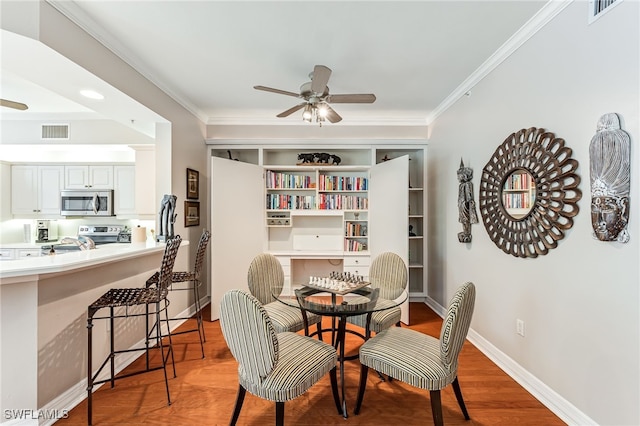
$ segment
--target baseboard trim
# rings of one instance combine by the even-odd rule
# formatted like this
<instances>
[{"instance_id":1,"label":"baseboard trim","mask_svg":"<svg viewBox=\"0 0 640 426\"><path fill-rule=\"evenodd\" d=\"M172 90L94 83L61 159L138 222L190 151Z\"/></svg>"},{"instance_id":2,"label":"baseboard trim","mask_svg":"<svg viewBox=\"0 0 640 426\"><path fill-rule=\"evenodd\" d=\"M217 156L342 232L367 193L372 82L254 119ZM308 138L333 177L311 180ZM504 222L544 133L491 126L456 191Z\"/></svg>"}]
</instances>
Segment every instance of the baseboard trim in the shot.
<instances>
[{"instance_id":1,"label":"baseboard trim","mask_svg":"<svg viewBox=\"0 0 640 426\"><path fill-rule=\"evenodd\" d=\"M69 389L43 406L39 410L43 412L59 412L57 413L69 412L87 398L87 380L83 379L78 383L69 388ZM115 366L115 373L118 374L143 354L134 352L124 355L117 358ZM178 314L175 317L191 317L196 313L195 303ZM39 426L49 426L54 424L59 419L48 419L41 422ZM172 332L187 320L171 321L171 326ZM201 298L200 305L203 310L210 302L209 296ZM144 338L130 347L132 348L139 347L144 344ZM106 383L94 386L94 392Z\"/></svg>"},{"instance_id":2,"label":"baseboard trim","mask_svg":"<svg viewBox=\"0 0 640 426\"><path fill-rule=\"evenodd\" d=\"M543 382L501 351L479 334L470 328L467 339L495 364L550 410L566 423L570 425L597 426L597 423L552 389ZM427 297L425 304L443 318L446 313L446 309L431 298Z\"/></svg>"}]
</instances>

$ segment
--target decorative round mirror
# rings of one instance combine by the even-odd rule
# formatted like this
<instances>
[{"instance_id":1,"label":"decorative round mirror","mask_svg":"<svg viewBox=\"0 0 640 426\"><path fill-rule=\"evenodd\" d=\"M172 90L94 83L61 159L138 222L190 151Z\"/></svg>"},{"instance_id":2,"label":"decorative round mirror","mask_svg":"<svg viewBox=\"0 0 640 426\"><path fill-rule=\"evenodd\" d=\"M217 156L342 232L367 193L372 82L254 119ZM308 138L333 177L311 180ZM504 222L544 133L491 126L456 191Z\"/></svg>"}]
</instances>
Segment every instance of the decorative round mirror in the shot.
<instances>
[{"instance_id":1,"label":"decorative round mirror","mask_svg":"<svg viewBox=\"0 0 640 426\"><path fill-rule=\"evenodd\" d=\"M564 140L541 128L523 129L508 136L496 150L483 170L480 185L479 206L485 227L492 241L506 253L518 257L534 257L547 254L573 225L573 217L578 214L579 208L577 204L582 195L578 187L581 178L575 173L578 167L578 161L571 158L572 150L566 146Z\"/></svg>"}]
</instances>

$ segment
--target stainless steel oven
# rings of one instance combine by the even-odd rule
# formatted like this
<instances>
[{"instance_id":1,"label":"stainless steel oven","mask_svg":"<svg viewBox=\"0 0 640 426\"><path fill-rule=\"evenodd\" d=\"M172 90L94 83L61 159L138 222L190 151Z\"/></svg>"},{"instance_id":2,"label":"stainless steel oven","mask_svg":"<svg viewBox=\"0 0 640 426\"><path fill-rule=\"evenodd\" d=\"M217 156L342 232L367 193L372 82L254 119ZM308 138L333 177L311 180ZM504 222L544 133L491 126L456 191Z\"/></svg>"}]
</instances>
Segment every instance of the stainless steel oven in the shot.
<instances>
[{"instance_id":1,"label":"stainless steel oven","mask_svg":"<svg viewBox=\"0 0 640 426\"><path fill-rule=\"evenodd\" d=\"M113 190L98 190L94 191L88 190L66 190L61 192L61 210L60 214L63 216L113 216Z\"/></svg>"}]
</instances>

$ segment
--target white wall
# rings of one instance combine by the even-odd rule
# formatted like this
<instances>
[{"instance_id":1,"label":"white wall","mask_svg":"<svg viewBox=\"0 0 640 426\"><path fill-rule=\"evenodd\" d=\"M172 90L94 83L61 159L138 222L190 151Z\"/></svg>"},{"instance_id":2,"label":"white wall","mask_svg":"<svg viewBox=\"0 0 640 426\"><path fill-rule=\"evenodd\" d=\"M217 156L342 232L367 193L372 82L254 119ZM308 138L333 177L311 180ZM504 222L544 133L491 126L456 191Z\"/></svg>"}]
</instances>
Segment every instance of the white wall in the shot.
<instances>
[{"instance_id":1,"label":"white wall","mask_svg":"<svg viewBox=\"0 0 640 426\"><path fill-rule=\"evenodd\" d=\"M574 2L474 88L470 97L464 97L433 123L429 147L429 270L430 296L445 307L456 287L469 280L475 282L478 290L472 329L594 421L603 425L640 425L640 337L639 318L640 197L638 137L640 133L638 95L640 91L639 42L639 2L624 1L593 24L587 25L587 2ZM549 254L535 259L519 259L503 253L489 238L482 223L472 225L473 243L459 244L456 234L462 229L458 222L456 173L461 157L473 170L476 202L482 169L498 146L512 132L529 127L543 127L564 139L578 161L583 195L574 226ZM630 242L626 244L596 241L591 235L588 147L600 115L614 111L623 118L623 127L631 136L632 163ZM515 335L516 318L525 320L525 338Z\"/></svg>"},{"instance_id":2,"label":"white wall","mask_svg":"<svg viewBox=\"0 0 640 426\"><path fill-rule=\"evenodd\" d=\"M175 225L175 232L182 236L183 240L198 241L203 228L207 227L207 191L202 187L200 191L201 211L202 218L200 227L184 228L183 200L186 194L186 167L199 170L202 182L206 182L207 177L204 138L204 125L190 113L107 49L44 1L32 2L2 2L3 28L32 37L62 54L163 117L168 122L158 122L156 142L156 175L148 177L155 180L158 194L172 193L178 196L178 219ZM185 247L189 252L189 259L176 264L176 270L185 270L192 266L197 243ZM174 316L188 307L187 297L177 297L171 305L170 315ZM40 404L46 403L56 396L64 387L56 387L53 393L49 392L39 395ZM40 341L41 347L46 350L48 336L42 335ZM50 371L41 373L41 380L48 380ZM148 276L148 269L143 268L138 272L143 276ZM43 333L47 333L42 323ZM79 375L71 379L81 379Z\"/></svg>"},{"instance_id":3,"label":"white wall","mask_svg":"<svg viewBox=\"0 0 640 426\"><path fill-rule=\"evenodd\" d=\"M208 227L208 218L206 182L208 177L206 167L207 161L204 143L205 126L198 119L97 41L70 21L45 1L37 2L2 2L2 25L4 29L30 37L41 42L79 65L164 118L167 122L158 122L156 128L156 174L147 178L156 180L156 198L159 205L163 194L173 193L178 197L176 233L181 235L185 240L198 241L203 228ZM199 169L202 186L200 191L201 213L200 227L184 227L183 201L186 195L186 168ZM192 244L189 248L191 256L195 256L196 244Z\"/></svg>"}]
</instances>

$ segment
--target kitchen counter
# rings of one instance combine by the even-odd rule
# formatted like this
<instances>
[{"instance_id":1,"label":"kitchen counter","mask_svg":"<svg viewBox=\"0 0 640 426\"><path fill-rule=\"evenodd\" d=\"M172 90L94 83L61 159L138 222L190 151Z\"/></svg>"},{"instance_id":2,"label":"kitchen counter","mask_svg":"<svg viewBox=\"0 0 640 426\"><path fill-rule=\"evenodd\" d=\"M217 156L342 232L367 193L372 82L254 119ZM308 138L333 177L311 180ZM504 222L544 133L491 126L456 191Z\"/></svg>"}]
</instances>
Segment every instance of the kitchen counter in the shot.
<instances>
[{"instance_id":1,"label":"kitchen counter","mask_svg":"<svg viewBox=\"0 0 640 426\"><path fill-rule=\"evenodd\" d=\"M109 289L143 287L147 278L160 268L165 245L158 243L114 243L99 246L95 249L19 260L0 261L0 378L0 412L13 409L42 410L63 410L71 408L86 396L86 325L87 307ZM119 343L132 347L145 339L144 321L121 323L117 321ZM170 292L169 317L174 318L190 314L193 302L185 292ZM94 326L94 360L102 360L108 353L109 340L107 321ZM174 271L188 271L189 241L182 241L174 267ZM116 371L125 368L138 354L116 360ZM36 419L30 424L39 425Z\"/></svg>"},{"instance_id":2,"label":"kitchen counter","mask_svg":"<svg viewBox=\"0 0 640 426\"><path fill-rule=\"evenodd\" d=\"M32 243L17 242L19 243L0 243L0 249L6 249L4 248L11 249L38 249L45 245L58 244L58 240L53 242L49 242L39 243L34 242Z\"/></svg>"},{"instance_id":3,"label":"kitchen counter","mask_svg":"<svg viewBox=\"0 0 640 426\"><path fill-rule=\"evenodd\" d=\"M107 262L112 262L140 255L164 251L164 244L150 242L152 243L118 243L99 245L95 250L81 250L52 255L14 260L7 260L0 263L0 285L4 284L2 278L20 277L20 276L70 271L77 268L84 268ZM182 241L181 247L189 243Z\"/></svg>"}]
</instances>

